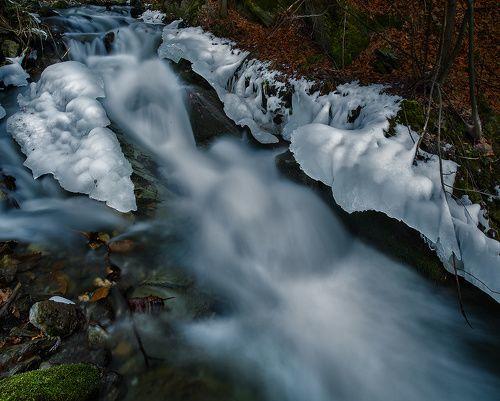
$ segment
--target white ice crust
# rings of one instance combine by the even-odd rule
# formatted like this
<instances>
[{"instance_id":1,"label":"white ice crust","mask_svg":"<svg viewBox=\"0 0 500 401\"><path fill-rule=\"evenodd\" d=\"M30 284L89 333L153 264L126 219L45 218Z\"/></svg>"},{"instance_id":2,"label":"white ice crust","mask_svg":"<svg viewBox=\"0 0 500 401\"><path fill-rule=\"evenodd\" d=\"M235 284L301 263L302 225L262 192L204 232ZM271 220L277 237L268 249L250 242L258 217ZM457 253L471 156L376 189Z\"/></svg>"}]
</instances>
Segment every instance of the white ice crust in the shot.
<instances>
[{"instance_id":1,"label":"white ice crust","mask_svg":"<svg viewBox=\"0 0 500 401\"><path fill-rule=\"evenodd\" d=\"M115 134L107 127L110 122L103 107L97 99L104 97L103 81L83 64L75 61L70 61L52 65L46 68L38 83L31 84L30 91L24 96L20 95L18 100L21 110L7 120L7 129L18 143L27 158L24 164L31 169L35 178L45 174L52 174L67 191L88 194L91 198L101 201L105 201L107 205L121 212L136 210L134 187L130 178L132 171L130 164L125 158Z\"/></svg>"},{"instance_id":2,"label":"white ice crust","mask_svg":"<svg viewBox=\"0 0 500 401\"><path fill-rule=\"evenodd\" d=\"M7 58L7 61L10 63L0 67L0 81L6 86L25 86L28 84L27 79L31 76L22 68L21 64L23 60L24 56L19 57L11 58Z\"/></svg>"},{"instance_id":3,"label":"white ice crust","mask_svg":"<svg viewBox=\"0 0 500 401\"><path fill-rule=\"evenodd\" d=\"M278 142L277 135L290 142L290 148L303 171L309 176L331 187L336 202L347 212L373 210L380 211L416 229L435 250L449 272L456 272L500 302L500 243L486 236L478 227L478 222L485 226L483 212L478 205L473 205L467 197L456 199L444 191L441 183L438 156L421 152L425 160L419 160L415 166L413 160L418 134L401 125L396 126L396 136L386 137L383 132L389 128L388 119L396 115L401 98L384 93L384 87L379 85L360 86L356 82L339 86L336 91L327 95L313 94L311 81L289 79L287 85L292 89L291 105L285 105L283 77L275 71L269 70L266 63L248 59L248 52L237 50L231 41L218 38L198 27L179 28L179 20L164 27L163 42L158 51L160 57L171 59L175 62L185 59L191 62L193 71L205 78L216 91L228 116L240 125L249 127L254 137L261 143ZM443 175L446 192L451 192L458 165L451 161L443 160ZM270 83L276 89L269 91Z\"/></svg>"},{"instance_id":4,"label":"white ice crust","mask_svg":"<svg viewBox=\"0 0 500 401\"><path fill-rule=\"evenodd\" d=\"M139 19L146 23L153 24L162 24L166 14L161 12L157 10L153 10L147 9L149 10L144 11L140 17L139 15Z\"/></svg>"}]
</instances>

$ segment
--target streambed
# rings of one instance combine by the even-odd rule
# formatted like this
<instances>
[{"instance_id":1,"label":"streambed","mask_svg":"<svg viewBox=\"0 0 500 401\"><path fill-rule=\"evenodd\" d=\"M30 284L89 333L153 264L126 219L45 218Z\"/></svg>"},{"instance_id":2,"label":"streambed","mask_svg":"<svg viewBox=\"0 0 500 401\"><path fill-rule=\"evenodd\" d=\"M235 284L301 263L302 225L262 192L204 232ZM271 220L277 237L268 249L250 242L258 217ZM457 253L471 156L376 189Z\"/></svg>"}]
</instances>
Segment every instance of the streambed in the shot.
<instances>
[{"instance_id":1,"label":"streambed","mask_svg":"<svg viewBox=\"0 0 500 401\"><path fill-rule=\"evenodd\" d=\"M103 13L103 8L87 7L63 11L48 21L65 31L72 58L89 66L103 78L106 97L101 101L134 171L150 188L147 214L141 206L134 218L124 218L97 202L68 194L49 176L35 182L22 164L22 155L4 130L5 120L1 120L2 168L17 178L20 211L2 213L0 222L13 238L31 242L57 238L75 230L117 230L120 238L132 238L140 247L130 255L113 255L113 261L135 285L133 296L154 295L173 298L164 312L152 318L146 315L137 318L146 349L155 359L150 370L144 368L140 353L115 352L112 367L124 375L128 384L127 400L159 399L207 400L211 399L298 400L452 400L497 399L500 391L500 373L498 369L498 317L468 310L474 330L468 327L459 312L453 292L438 288L400 263L394 261L357 239L314 192L283 177L276 168L275 157L285 149L258 149L242 133L221 116L218 103L181 79L169 63L158 59L155 52L160 42L161 26L147 26L128 17L126 9L118 8ZM95 261L97 275L103 255L72 243L71 274L78 284L67 294L74 297L91 284L92 275L78 269ZM198 112L223 135L196 148L196 138L207 138L202 122L194 125L189 97L197 96ZM130 334L130 319L119 319L107 329L119 339ZM13 91L1 99L10 116L16 109ZM114 31L113 43L105 43L108 31Z\"/></svg>"}]
</instances>

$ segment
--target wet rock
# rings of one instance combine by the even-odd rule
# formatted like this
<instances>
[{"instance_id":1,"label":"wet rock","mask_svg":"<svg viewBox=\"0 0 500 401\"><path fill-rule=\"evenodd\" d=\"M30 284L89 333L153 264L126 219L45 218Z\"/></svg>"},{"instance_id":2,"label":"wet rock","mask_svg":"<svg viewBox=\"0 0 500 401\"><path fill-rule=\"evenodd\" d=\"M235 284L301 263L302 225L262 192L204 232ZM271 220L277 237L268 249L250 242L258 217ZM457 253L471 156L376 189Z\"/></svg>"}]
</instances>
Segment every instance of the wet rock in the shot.
<instances>
[{"instance_id":1,"label":"wet rock","mask_svg":"<svg viewBox=\"0 0 500 401\"><path fill-rule=\"evenodd\" d=\"M85 311L87 318L90 323L94 323L104 327L108 326L114 319L114 313L108 299L102 299L97 302L87 303L86 306Z\"/></svg>"},{"instance_id":2,"label":"wet rock","mask_svg":"<svg viewBox=\"0 0 500 401\"><path fill-rule=\"evenodd\" d=\"M69 364L52 367L48 369L36 370L19 374L0 380L0 399L3 401L31 401L35 400L52 401L93 401L97 399L100 385L101 385L101 372L96 366L81 364Z\"/></svg>"},{"instance_id":3,"label":"wet rock","mask_svg":"<svg viewBox=\"0 0 500 401\"><path fill-rule=\"evenodd\" d=\"M110 352L104 348L95 349L89 344L88 333L86 332L80 332L62 340L62 341L57 352L50 356L47 360L42 363L41 367L48 367L56 365L71 363L81 363L92 364L100 367L104 367L108 365L110 361Z\"/></svg>"},{"instance_id":4,"label":"wet rock","mask_svg":"<svg viewBox=\"0 0 500 401\"><path fill-rule=\"evenodd\" d=\"M2 53L4 57L16 57L19 55L20 51L20 47L18 43L14 41L9 39L6 39L2 41L1 48L0 48Z\"/></svg>"},{"instance_id":5,"label":"wet rock","mask_svg":"<svg viewBox=\"0 0 500 401\"><path fill-rule=\"evenodd\" d=\"M310 178L301 170L300 166L295 159L292 152L288 150L276 156L275 161L278 170L285 176L298 183L308 185L313 185L316 181Z\"/></svg>"},{"instance_id":6,"label":"wet rock","mask_svg":"<svg viewBox=\"0 0 500 401\"><path fill-rule=\"evenodd\" d=\"M115 34L112 30L111 32L109 32L105 35L103 40L106 51L109 53L112 51L112 45L115 39Z\"/></svg>"},{"instance_id":7,"label":"wet rock","mask_svg":"<svg viewBox=\"0 0 500 401\"><path fill-rule=\"evenodd\" d=\"M15 260L9 255L5 255L0 258L0 283L8 284L12 282L16 276L17 270L17 264Z\"/></svg>"},{"instance_id":8,"label":"wet rock","mask_svg":"<svg viewBox=\"0 0 500 401\"><path fill-rule=\"evenodd\" d=\"M101 401L117 401L123 397L122 377L118 373L110 371L105 373L102 378L101 383L101 388L100 393L101 397Z\"/></svg>"},{"instance_id":9,"label":"wet rock","mask_svg":"<svg viewBox=\"0 0 500 401\"><path fill-rule=\"evenodd\" d=\"M109 334L101 326L97 325L89 325L87 332L87 339L89 347L93 349L97 349L108 348L111 340Z\"/></svg>"},{"instance_id":10,"label":"wet rock","mask_svg":"<svg viewBox=\"0 0 500 401\"><path fill-rule=\"evenodd\" d=\"M49 336L57 336L64 337L70 335L78 328L83 326L84 320L83 314L77 306L73 304L58 302L51 300L46 300L35 303L30 309L29 318L30 323Z\"/></svg>"},{"instance_id":11,"label":"wet rock","mask_svg":"<svg viewBox=\"0 0 500 401\"><path fill-rule=\"evenodd\" d=\"M355 122L360 115L362 110L363 106L359 105L357 108L352 110L348 113L347 122L351 124Z\"/></svg>"},{"instance_id":12,"label":"wet rock","mask_svg":"<svg viewBox=\"0 0 500 401\"><path fill-rule=\"evenodd\" d=\"M1 349L0 352L0 377L9 375L32 369L37 368L43 358L49 355L56 347L57 343L57 339L45 338L30 341L17 345Z\"/></svg>"},{"instance_id":13,"label":"wet rock","mask_svg":"<svg viewBox=\"0 0 500 401\"><path fill-rule=\"evenodd\" d=\"M40 356L36 355L29 358L19 362L13 365L6 376L11 376L16 374L30 371L36 369L40 366L42 360Z\"/></svg>"}]
</instances>

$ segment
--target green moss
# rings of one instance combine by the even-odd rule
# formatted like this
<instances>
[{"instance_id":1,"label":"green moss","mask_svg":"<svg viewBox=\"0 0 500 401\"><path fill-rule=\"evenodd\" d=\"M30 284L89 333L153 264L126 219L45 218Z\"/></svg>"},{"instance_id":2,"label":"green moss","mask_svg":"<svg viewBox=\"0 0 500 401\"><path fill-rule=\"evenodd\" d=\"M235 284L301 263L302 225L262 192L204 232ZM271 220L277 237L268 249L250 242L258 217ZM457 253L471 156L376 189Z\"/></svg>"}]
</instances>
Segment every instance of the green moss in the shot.
<instances>
[{"instance_id":1,"label":"green moss","mask_svg":"<svg viewBox=\"0 0 500 401\"><path fill-rule=\"evenodd\" d=\"M61 365L41 370L37 370L19 374L0 380L0 401L80 401L95 400L99 389L100 377L100 372L98 368L92 365L80 364L70 364L68 365Z\"/></svg>"},{"instance_id":2,"label":"green moss","mask_svg":"<svg viewBox=\"0 0 500 401\"><path fill-rule=\"evenodd\" d=\"M195 24L199 13L202 7L205 3L205 0L190 0L186 1L183 1L179 3L173 2L165 2L163 6L164 11L168 14L176 18L181 18L191 25Z\"/></svg>"},{"instance_id":3,"label":"green moss","mask_svg":"<svg viewBox=\"0 0 500 401\"><path fill-rule=\"evenodd\" d=\"M275 7L270 7L265 4L262 4L264 8L263 9L259 3L266 3L261 1L260 2L253 0L244 0L244 5L249 12L260 22L265 26L270 27L273 23L275 17L273 13L269 11Z\"/></svg>"},{"instance_id":4,"label":"green moss","mask_svg":"<svg viewBox=\"0 0 500 401\"><path fill-rule=\"evenodd\" d=\"M406 99L401 102L399 111L395 117L389 120L389 127L386 132L386 136L392 136L396 135L395 128L397 124L401 124L406 126L410 126L413 130L417 132L421 132L425 123L425 113L424 108L422 104L415 100L408 100Z\"/></svg>"}]
</instances>

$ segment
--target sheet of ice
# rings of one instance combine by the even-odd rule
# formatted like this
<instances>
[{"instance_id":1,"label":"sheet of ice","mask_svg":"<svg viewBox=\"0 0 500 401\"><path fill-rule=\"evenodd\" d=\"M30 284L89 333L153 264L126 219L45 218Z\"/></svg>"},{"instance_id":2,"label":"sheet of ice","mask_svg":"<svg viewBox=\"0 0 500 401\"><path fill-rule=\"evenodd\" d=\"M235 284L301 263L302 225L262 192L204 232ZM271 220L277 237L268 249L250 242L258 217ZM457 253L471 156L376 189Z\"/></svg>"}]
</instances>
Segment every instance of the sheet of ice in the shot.
<instances>
[{"instance_id":1,"label":"sheet of ice","mask_svg":"<svg viewBox=\"0 0 500 401\"><path fill-rule=\"evenodd\" d=\"M54 302L68 304L74 304L76 303L66 298L59 296L52 296L49 300Z\"/></svg>"},{"instance_id":2,"label":"sheet of ice","mask_svg":"<svg viewBox=\"0 0 500 401\"><path fill-rule=\"evenodd\" d=\"M22 68L21 64L25 56L21 56L19 57L11 58L7 58L7 61L10 63L0 67L0 81L6 86L25 86L28 84L27 79L31 76Z\"/></svg>"},{"instance_id":3,"label":"sheet of ice","mask_svg":"<svg viewBox=\"0 0 500 401\"><path fill-rule=\"evenodd\" d=\"M6 112L4 108L0 105L0 119L4 118L6 114Z\"/></svg>"},{"instance_id":4,"label":"sheet of ice","mask_svg":"<svg viewBox=\"0 0 500 401\"><path fill-rule=\"evenodd\" d=\"M72 61L52 65L46 68L37 84L33 83L28 94L18 98L21 111L10 117L7 122L7 129L18 143L27 158L24 164L31 169L35 178L45 174L52 174L67 191L88 194L91 198L105 202L109 206L122 212L136 210L134 187L131 181L132 168L122 153L119 143L114 133L107 128L110 122L103 107L97 99L104 97L103 81L82 63Z\"/></svg>"},{"instance_id":5,"label":"sheet of ice","mask_svg":"<svg viewBox=\"0 0 500 401\"><path fill-rule=\"evenodd\" d=\"M220 99L223 103L226 114L237 124L241 126L248 126L253 136L261 143L277 143L278 127L274 124L272 112L280 108L281 100L275 96L270 102L263 96L267 86L267 82L275 81L278 72L268 70L268 65L257 60L247 60L249 52L239 50L234 48L234 43L228 40L218 38L198 27L178 28L180 21L176 21L165 27L163 34L163 42L158 51L160 57L170 59L177 63L182 58L191 62L193 71L205 78L216 91Z\"/></svg>"},{"instance_id":6,"label":"sheet of ice","mask_svg":"<svg viewBox=\"0 0 500 401\"><path fill-rule=\"evenodd\" d=\"M139 15L139 19L146 23L153 24L162 24L166 14L161 12L157 10L153 10L147 9L140 17Z\"/></svg>"},{"instance_id":7,"label":"sheet of ice","mask_svg":"<svg viewBox=\"0 0 500 401\"><path fill-rule=\"evenodd\" d=\"M414 144L419 135L402 126L397 126L397 136L387 139L383 132L389 127L388 119L396 115L401 98L383 93L384 87L379 85L361 86L355 82L339 86L336 91L323 96L312 90L313 82L285 78L260 61L248 59L248 52L237 50L233 42L218 38L198 27L179 28L179 20L164 27L163 42L158 51L159 56L178 62L181 58L191 62L193 71L205 78L216 91L224 106L227 115L239 125L248 126L256 139L263 143L277 142L277 134L291 142L290 147L301 167L307 175L331 187L336 202L348 212L371 210L381 211L419 231L434 248L449 271L453 271L452 255L456 255L458 273L500 302L500 243L487 237L477 226L487 224L478 205L471 205L444 195L440 180L438 156L425 153L425 160L413 166ZM443 160L444 184L453 186L457 166L454 162Z\"/></svg>"},{"instance_id":8,"label":"sheet of ice","mask_svg":"<svg viewBox=\"0 0 500 401\"><path fill-rule=\"evenodd\" d=\"M424 161L418 161L416 167L412 164L415 146L406 127L398 125L396 137L385 138L383 130L389 127L381 118L378 125L375 121L369 121L367 125L362 124L355 130L346 123L333 126L318 123L306 125L296 129L292 134L290 148L305 174L331 187L336 202L348 212L371 210L380 211L418 230L433 245L447 270L454 272L452 254L456 256L458 273L499 301L500 279L500 243L487 237L478 227L482 213L478 205L464 205L463 201L454 199L448 195L445 199L440 180L438 156L426 153ZM457 166L453 161L443 160L443 176L445 185L453 186ZM375 107L384 103L379 101L370 103ZM418 137L416 133L412 133L414 139ZM359 118L362 118L364 107Z\"/></svg>"}]
</instances>

